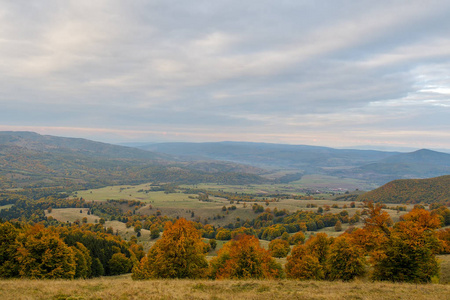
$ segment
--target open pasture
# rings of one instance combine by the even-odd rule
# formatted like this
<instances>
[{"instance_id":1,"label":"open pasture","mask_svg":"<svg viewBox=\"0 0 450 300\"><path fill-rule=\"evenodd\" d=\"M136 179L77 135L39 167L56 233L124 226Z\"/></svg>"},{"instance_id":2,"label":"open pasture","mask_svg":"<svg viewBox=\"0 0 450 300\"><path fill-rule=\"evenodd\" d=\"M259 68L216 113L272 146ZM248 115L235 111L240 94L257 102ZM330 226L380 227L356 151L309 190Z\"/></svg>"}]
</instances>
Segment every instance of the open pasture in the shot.
<instances>
[{"instance_id":1,"label":"open pasture","mask_svg":"<svg viewBox=\"0 0 450 300\"><path fill-rule=\"evenodd\" d=\"M148 184L142 184L140 185L130 185L108 186L103 188L86 190L77 191L75 196L81 197L89 201L104 201L108 199L121 200L138 200L147 203L154 203L159 205L170 202L175 202L179 203L188 202L196 202L187 200L196 200L194 199L190 199L189 196L197 196L196 194L192 195L180 193L169 193L167 194L163 191L147 191L152 187Z\"/></svg>"},{"instance_id":2,"label":"open pasture","mask_svg":"<svg viewBox=\"0 0 450 300\"><path fill-rule=\"evenodd\" d=\"M25 279L5 280L0 280L0 298L5 300L38 299L228 299L237 299L241 300L252 299L362 299L370 300L399 299L422 299L426 300L445 299L450 295L450 285L434 284L418 284L355 281L351 282L305 281L289 280L218 280L214 281L204 280L166 280L132 281L129 275L85 280L29 280Z\"/></svg>"},{"instance_id":3,"label":"open pasture","mask_svg":"<svg viewBox=\"0 0 450 300\"><path fill-rule=\"evenodd\" d=\"M87 219L87 223L97 223L100 217L92 214L90 215L87 214L88 208L62 208L60 209L52 209L52 213L45 212L47 217L51 216L59 221L64 222L70 222L81 221L85 216ZM114 220L112 221L106 221L104 226L107 228L111 227L114 233L118 233L121 237L127 240L136 235L133 227L127 228L125 223ZM138 239L138 242L143 244L144 248L149 249L155 240L150 240L150 231L145 229L141 229L141 235Z\"/></svg>"},{"instance_id":4,"label":"open pasture","mask_svg":"<svg viewBox=\"0 0 450 300\"><path fill-rule=\"evenodd\" d=\"M251 220L257 216L251 209L253 202L230 203L227 199L209 196L209 201L199 201L197 194L185 194L176 189L174 193L167 193L163 191L150 191L150 183L133 186L110 186L98 189L79 191L75 194L89 201L104 201L108 199L123 200L138 200L149 204L139 209L138 213L150 215L155 214L158 209L162 214L172 218L181 217L191 220L202 221L206 219L208 223L217 226L224 226L239 221ZM257 202L267 208L281 210L285 209L290 212L294 212L298 210L311 211L317 211L318 207L331 206L330 213L338 213L345 209L351 217L357 210L362 211L363 203L356 203L356 208L350 208L350 201L335 201L328 195L329 199L300 200L290 199L281 199L277 202L271 202L267 204L263 202ZM201 189L207 191L216 191L221 190L226 192L242 194L280 193L302 195L293 185L248 185L240 186L209 184L199 184L191 186L186 185L181 187ZM404 212L389 209L387 211L396 222ZM223 207L231 207L233 204L237 210L222 211ZM349 224L343 224L343 231L347 228ZM334 231L331 227L324 231ZM410 210L413 206L409 205L406 209ZM308 207L313 203L315 207ZM337 204L337 208L331 207ZM258 201L263 200L259 197Z\"/></svg>"},{"instance_id":5,"label":"open pasture","mask_svg":"<svg viewBox=\"0 0 450 300\"><path fill-rule=\"evenodd\" d=\"M12 207L14 205L12 204L8 204L6 205L0 206L0 210L4 209L8 209Z\"/></svg>"},{"instance_id":6,"label":"open pasture","mask_svg":"<svg viewBox=\"0 0 450 300\"><path fill-rule=\"evenodd\" d=\"M366 182L361 180L350 178L346 178L324 175L315 174L313 175L307 175L303 176L300 180L288 183L295 186L301 186L311 188L334 190L342 189L345 190L353 190L357 189L362 190L371 190L377 188L378 186L373 184L369 184Z\"/></svg>"}]
</instances>

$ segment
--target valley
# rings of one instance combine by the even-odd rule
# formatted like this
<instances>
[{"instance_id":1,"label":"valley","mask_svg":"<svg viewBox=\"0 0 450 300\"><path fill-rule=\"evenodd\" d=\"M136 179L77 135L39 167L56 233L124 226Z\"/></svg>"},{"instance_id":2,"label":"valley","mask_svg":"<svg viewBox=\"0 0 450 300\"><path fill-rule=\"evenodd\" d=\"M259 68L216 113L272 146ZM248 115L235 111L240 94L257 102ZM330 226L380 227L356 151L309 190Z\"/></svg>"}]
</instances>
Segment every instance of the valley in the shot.
<instances>
[{"instance_id":1,"label":"valley","mask_svg":"<svg viewBox=\"0 0 450 300\"><path fill-rule=\"evenodd\" d=\"M61 247L70 247L76 262L74 271L63 272L60 276L50 275L41 270L35 278L93 278L103 275L113 280L131 280L112 276L130 273L134 276L153 276L145 261L154 258L153 251L162 245L187 238L169 239L167 231L172 232L179 222L184 222L198 239L195 243L205 268L200 277L223 278L214 271L234 245L244 239L256 243L251 250L267 257L256 264L270 261L271 273L228 278L260 279L291 278L314 280L334 280L331 274L331 251L336 251L338 243L343 243L361 257L359 272L350 275L365 284L370 280L383 280L385 275L377 275L376 251L391 251L390 244L398 241L390 237L401 236L401 243L409 243L410 235L404 233L412 229L419 236L420 246L416 251L429 251L422 255L434 266L431 273L420 273L417 278L398 271L403 281L432 282L446 284L450 279L450 221L448 175L423 179L406 179L416 172L425 178L437 163L436 175L446 171L448 154L422 150L406 154L375 151L341 150L319 147L243 143L207 144L187 145L163 145L157 147L158 152L99 143L86 140L76 140L25 133L2 133L0 148L0 225L5 233L6 257L3 267L13 265L4 277L28 278L28 272L21 269L37 267L29 264L20 265L18 258L38 250L30 242L43 243L42 235L58 240ZM292 264L304 264L297 251L307 251L317 273L301 273L309 269L292 269ZM323 243L325 257L314 250L313 243ZM396 180L383 184L381 179L393 176ZM185 156L178 153L185 146ZM20 247L28 251L15 253ZM400 173L397 163L403 165ZM367 168L374 163L376 168Z\"/></svg>"}]
</instances>

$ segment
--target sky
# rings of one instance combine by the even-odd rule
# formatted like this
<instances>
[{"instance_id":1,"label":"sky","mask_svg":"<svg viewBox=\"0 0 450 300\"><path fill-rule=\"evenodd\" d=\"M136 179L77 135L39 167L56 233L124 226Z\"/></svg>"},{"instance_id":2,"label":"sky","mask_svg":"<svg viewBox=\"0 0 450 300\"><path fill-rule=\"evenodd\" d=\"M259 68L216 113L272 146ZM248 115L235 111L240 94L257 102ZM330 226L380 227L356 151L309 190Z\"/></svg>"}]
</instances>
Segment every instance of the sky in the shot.
<instances>
[{"instance_id":1,"label":"sky","mask_svg":"<svg viewBox=\"0 0 450 300\"><path fill-rule=\"evenodd\" d=\"M243 141L347 147L450 149L450 1L335 1L194 0L188 1L56 0L50 1L0 0L0 131L33 131L43 134L86 138L104 142Z\"/></svg>"}]
</instances>

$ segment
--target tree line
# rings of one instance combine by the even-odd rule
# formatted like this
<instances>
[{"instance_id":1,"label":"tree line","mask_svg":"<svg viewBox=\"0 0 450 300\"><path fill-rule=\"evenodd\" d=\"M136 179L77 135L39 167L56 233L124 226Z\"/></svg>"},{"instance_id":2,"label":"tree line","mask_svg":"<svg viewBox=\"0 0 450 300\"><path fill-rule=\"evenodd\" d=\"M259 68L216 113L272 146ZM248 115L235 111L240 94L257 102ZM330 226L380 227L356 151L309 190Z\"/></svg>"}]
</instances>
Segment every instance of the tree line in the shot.
<instances>
[{"instance_id":1,"label":"tree line","mask_svg":"<svg viewBox=\"0 0 450 300\"><path fill-rule=\"evenodd\" d=\"M101 224L92 224L64 226L64 225L45 227L40 223L32 225L20 223L12 223L7 221L0 224L0 278L32 278L39 279L44 278L53 279L64 278L68 279L79 278L89 278L101 276L117 275L130 272L131 268L144 256L142 245L138 245L135 238L128 242L124 241L118 236L108 234Z\"/></svg>"},{"instance_id":2,"label":"tree line","mask_svg":"<svg viewBox=\"0 0 450 300\"><path fill-rule=\"evenodd\" d=\"M344 234L336 238L329 237L323 232L311 237L303 244L304 238L298 240L287 260L284 270L280 264L275 261L270 251L263 249L255 236L244 233L238 235L224 245L217 255L209 264L206 260L200 232L193 223L180 218L176 223L167 222L163 235L133 269L132 277L137 280L157 278L183 278L238 279L247 278L268 279L285 277L306 280L340 280L347 281L366 274L370 268L370 279L381 280L415 282L429 282L440 275L436 255L449 241L441 241L436 231L442 224L438 216L420 208L416 208L402 217L401 221L394 224L387 213L382 210L382 206L368 203L368 216L363 227Z\"/></svg>"}]
</instances>

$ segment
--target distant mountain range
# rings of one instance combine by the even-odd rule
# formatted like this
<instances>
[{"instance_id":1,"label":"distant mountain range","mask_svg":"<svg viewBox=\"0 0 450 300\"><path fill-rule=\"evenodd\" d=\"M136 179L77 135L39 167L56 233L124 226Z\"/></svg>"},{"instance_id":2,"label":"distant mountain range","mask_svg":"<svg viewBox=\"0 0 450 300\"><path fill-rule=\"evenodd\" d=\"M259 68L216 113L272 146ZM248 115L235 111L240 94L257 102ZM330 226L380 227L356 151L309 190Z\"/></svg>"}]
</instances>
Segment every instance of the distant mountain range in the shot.
<instances>
[{"instance_id":1,"label":"distant mountain range","mask_svg":"<svg viewBox=\"0 0 450 300\"><path fill-rule=\"evenodd\" d=\"M339 167L358 166L367 163L374 162L399 153L368 150L335 149L326 147L301 145L272 144L268 143L232 142L217 142L215 143L164 143L139 146L140 149L173 155L183 160L194 160L205 159L230 161L238 163L242 163L267 168L281 168L315 170L322 168Z\"/></svg>"},{"instance_id":2,"label":"distant mountain range","mask_svg":"<svg viewBox=\"0 0 450 300\"><path fill-rule=\"evenodd\" d=\"M408 153L391 152L370 150L336 149L326 147L256 143L230 142L220 142L216 143L165 143L144 145L139 148L155 152L173 155L180 159L189 160L207 159L231 161L269 169L283 169L296 170L304 174L321 174L362 180L380 185L395 179L408 178L425 178L450 174L450 154L424 149Z\"/></svg>"},{"instance_id":3,"label":"distant mountain range","mask_svg":"<svg viewBox=\"0 0 450 300\"><path fill-rule=\"evenodd\" d=\"M44 186L77 186L84 187L101 186L113 184L124 184L148 182L154 181L161 182L196 183L203 182L242 183L259 183L268 181L255 174L263 172L253 167L224 162L181 162L169 155L161 153L155 153L135 148L114 145L82 139L69 138L41 135L31 132L0 132L0 188Z\"/></svg>"},{"instance_id":4,"label":"distant mountain range","mask_svg":"<svg viewBox=\"0 0 450 300\"><path fill-rule=\"evenodd\" d=\"M450 154L425 149L407 153L367 150L337 149L316 146L239 142L195 143L164 143L144 145L138 144L138 148L114 145L82 139L69 138L41 135L31 132L0 132L0 187L74 185L103 185L148 182L152 181L188 183L215 182L239 184L271 182L275 183L295 181L306 175L315 174L354 179L371 184L380 185L395 179L436 177L450 174Z\"/></svg>"},{"instance_id":5,"label":"distant mountain range","mask_svg":"<svg viewBox=\"0 0 450 300\"><path fill-rule=\"evenodd\" d=\"M87 157L122 159L130 160L131 159L140 159L161 160L171 158L167 155L154 153L134 148L103 143L80 138L71 138L42 135L32 132L20 132L4 131L0 133L0 147L16 147L39 153L68 154L66 153L80 154Z\"/></svg>"}]
</instances>

